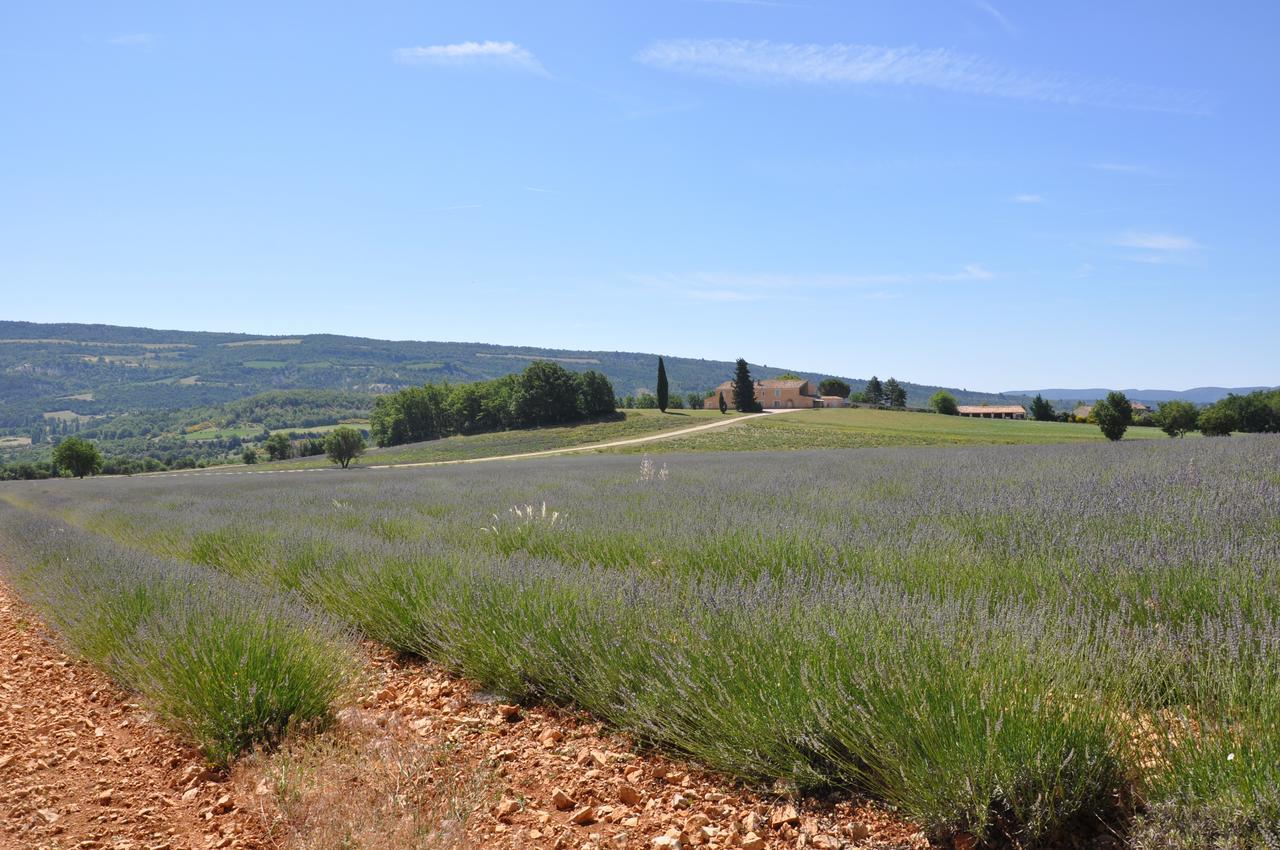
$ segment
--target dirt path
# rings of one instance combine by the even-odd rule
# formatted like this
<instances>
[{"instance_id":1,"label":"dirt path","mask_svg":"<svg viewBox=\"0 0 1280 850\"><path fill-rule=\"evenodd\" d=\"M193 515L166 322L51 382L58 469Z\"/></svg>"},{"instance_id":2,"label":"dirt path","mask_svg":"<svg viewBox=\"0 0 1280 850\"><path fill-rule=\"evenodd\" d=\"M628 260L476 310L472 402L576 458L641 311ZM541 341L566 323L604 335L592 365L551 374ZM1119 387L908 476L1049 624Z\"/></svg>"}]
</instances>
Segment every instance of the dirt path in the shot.
<instances>
[{"instance_id":1,"label":"dirt path","mask_svg":"<svg viewBox=\"0 0 1280 850\"><path fill-rule=\"evenodd\" d=\"M714 429L728 427L763 416L780 415L801 410L801 408L768 410L761 413L743 415L694 426L644 436L562 448L503 455L450 460L379 464L357 467L363 469L393 469L442 466L516 460L594 451L666 440ZM218 470L142 473L148 476L252 475L328 472L333 468L307 468L301 469Z\"/></svg>"},{"instance_id":2,"label":"dirt path","mask_svg":"<svg viewBox=\"0 0 1280 850\"><path fill-rule=\"evenodd\" d=\"M171 735L102 674L62 652L30 610L0 580L0 849L31 850L74 848L81 850L205 850L209 848L257 848L262 846L257 824L242 815L241 799L205 768L197 751L177 745Z\"/></svg>"}]
</instances>

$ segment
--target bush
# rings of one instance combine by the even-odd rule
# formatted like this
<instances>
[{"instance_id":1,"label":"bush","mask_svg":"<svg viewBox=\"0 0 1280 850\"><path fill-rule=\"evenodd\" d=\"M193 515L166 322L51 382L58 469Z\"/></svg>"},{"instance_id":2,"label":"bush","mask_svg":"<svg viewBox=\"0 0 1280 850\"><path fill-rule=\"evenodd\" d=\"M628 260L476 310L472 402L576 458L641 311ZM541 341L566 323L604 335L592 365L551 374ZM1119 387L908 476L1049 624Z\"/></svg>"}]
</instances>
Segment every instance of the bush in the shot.
<instances>
[{"instance_id":1,"label":"bush","mask_svg":"<svg viewBox=\"0 0 1280 850\"><path fill-rule=\"evenodd\" d=\"M1109 392L1106 398L1097 402L1093 407L1091 418L1095 419L1104 436L1109 440L1114 441L1120 440L1132 422L1133 416L1132 405L1123 393L1116 391Z\"/></svg>"},{"instance_id":2,"label":"bush","mask_svg":"<svg viewBox=\"0 0 1280 850\"><path fill-rule=\"evenodd\" d=\"M96 446L86 440L76 437L70 437L65 439L56 446L51 457L56 467L69 472L79 478L98 473L102 469L103 458Z\"/></svg>"},{"instance_id":3,"label":"bush","mask_svg":"<svg viewBox=\"0 0 1280 850\"><path fill-rule=\"evenodd\" d=\"M930 405L937 413L945 415L958 415L958 406L955 397L945 390L939 390L932 395L929 401Z\"/></svg>"},{"instance_id":4,"label":"bush","mask_svg":"<svg viewBox=\"0 0 1280 850\"><path fill-rule=\"evenodd\" d=\"M274 461L289 459L293 454L293 445L287 434L283 433L277 433L270 436L265 442L264 446L270 460Z\"/></svg>"},{"instance_id":5,"label":"bush","mask_svg":"<svg viewBox=\"0 0 1280 850\"><path fill-rule=\"evenodd\" d=\"M1228 436L1238 428L1239 423L1236 414L1228 407L1216 404L1201 411L1197 419L1197 426L1204 436Z\"/></svg>"},{"instance_id":6,"label":"bush","mask_svg":"<svg viewBox=\"0 0 1280 850\"><path fill-rule=\"evenodd\" d=\"M1189 432L1196 429L1199 415L1196 405L1190 402L1179 400L1173 400L1160 403L1156 412L1153 417L1155 424L1170 437L1180 437Z\"/></svg>"},{"instance_id":7,"label":"bush","mask_svg":"<svg viewBox=\"0 0 1280 850\"><path fill-rule=\"evenodd\" d=\"M14 545L10 560L16 587L79 652L125 687L140 694L161 719L198 745L211 762L221 765L253 744L277 742L296 723L323 723L348 696L358 668L353 642L346 632L298 605L259 586L249 586L192 565L141 555L62 525L10 513L1 529Z\"/></svg>"},{"instance_id":8,"label":"bush","mask_svg":"<svg viewBox=\"0 0 1280 850\"><path fill-rule=\"evenodd\" d=\"M331 461L338 464L344 469L348 468L350 462L360 456L365 451L366 445L362 435L358 430L347 426L342 426L333 430L325 439L325 452Z\"/></svg>"}]
</instances>

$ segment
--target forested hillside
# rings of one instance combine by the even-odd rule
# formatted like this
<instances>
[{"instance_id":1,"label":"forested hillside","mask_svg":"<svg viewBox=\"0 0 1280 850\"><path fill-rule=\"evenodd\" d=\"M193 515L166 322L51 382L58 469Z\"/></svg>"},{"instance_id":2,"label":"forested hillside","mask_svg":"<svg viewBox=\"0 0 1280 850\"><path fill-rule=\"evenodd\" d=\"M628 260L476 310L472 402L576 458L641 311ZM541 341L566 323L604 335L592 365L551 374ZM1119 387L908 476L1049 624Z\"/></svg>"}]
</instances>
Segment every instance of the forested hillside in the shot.
<instances>
[{"instance_id":1,"label":"forested hillside","mask_svg":"<svg viewBox=\"0 0 1280 850\"><path fill-rule=\"evenodd\" d=\"M241 334L159 330L102 325L52 324L0 321L0 428L10 432L40 427L54 419L69 421L131 413L183 409L235 400L270 390L323 389L375 394L428 382L463 382L495 378L519 371L536 359L552 360L574 371L598 370L609 379L620 397L653 390L657 354L567 350L450 342L389 341L330 335L308 335L261 337ZM666 365L672 394L707 390L732 376L733 363L667 356ZM792 368L752 365L753 374L760 379L792 371L816 379L828 376ZM910 405L924 405L936 387L905 383ZM1000 395L951 390L962 401L998 400ZM845 376L856 392L865 379ZM743 355L750 355L750 340L743 341Z\"/></svg>"}]
</instances>

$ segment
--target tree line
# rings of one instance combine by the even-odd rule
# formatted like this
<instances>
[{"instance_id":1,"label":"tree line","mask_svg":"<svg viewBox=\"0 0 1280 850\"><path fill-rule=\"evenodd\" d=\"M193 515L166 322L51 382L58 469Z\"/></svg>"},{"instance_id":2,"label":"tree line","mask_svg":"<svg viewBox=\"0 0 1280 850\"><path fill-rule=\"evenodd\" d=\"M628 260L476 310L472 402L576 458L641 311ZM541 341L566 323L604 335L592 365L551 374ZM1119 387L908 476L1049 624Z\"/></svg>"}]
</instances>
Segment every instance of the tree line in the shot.
<instances>
[{"instance_id":1,"label":"tree line","mask_svg":"<svg viewBox=\"0 0 1280 850\"><path fill-rule=\"evenodd\" d=\"M535 361L522 372L495 379L462 384L432 383L401 390L376 398L370 420L370 432L377 446L388 446L447 437L570 423L616 414L613 386L604 375L595 371L576 373L550 361Z\"/></svg>"}]
</instances>

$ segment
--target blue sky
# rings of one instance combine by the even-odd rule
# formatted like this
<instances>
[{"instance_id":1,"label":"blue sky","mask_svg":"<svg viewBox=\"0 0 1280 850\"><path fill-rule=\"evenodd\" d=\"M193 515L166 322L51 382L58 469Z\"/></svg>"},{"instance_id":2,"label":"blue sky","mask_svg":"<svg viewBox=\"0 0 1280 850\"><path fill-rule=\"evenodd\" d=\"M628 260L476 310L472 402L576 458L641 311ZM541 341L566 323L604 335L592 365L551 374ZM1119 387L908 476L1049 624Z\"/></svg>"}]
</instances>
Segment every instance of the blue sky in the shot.
<instances>
[{"instance_id":1,"label":"blue sky","mask_svg":"<svg viewBox=\"0 0 1280 850\"><path fill-rule=\"evenodd\" d=\"M988 390L1044 386L1194 386L1280 383L1277 172L1280 3L1133 2L648 0L631 3L472 3L4 3L0 20L0 317L265 333L331 332L389 338L462 340L732 358L856 376L870 375Z\"/></svg>"}]
</instances>

